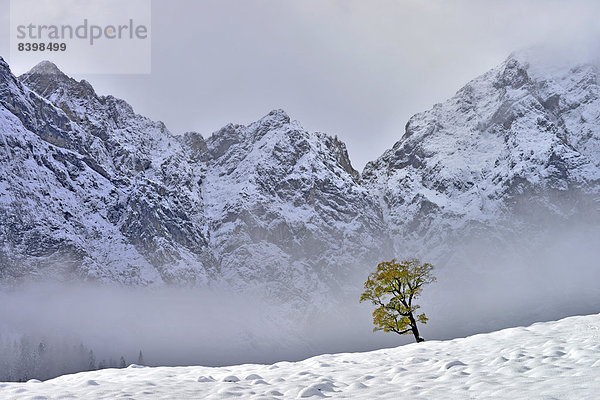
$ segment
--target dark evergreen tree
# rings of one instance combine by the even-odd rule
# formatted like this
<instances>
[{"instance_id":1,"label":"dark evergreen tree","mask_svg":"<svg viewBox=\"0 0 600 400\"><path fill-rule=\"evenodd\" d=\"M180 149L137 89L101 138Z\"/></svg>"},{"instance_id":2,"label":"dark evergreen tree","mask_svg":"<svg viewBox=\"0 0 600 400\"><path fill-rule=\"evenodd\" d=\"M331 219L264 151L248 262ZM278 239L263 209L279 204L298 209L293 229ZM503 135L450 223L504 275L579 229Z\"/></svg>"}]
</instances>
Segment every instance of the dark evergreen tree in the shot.
<instances>
[{"instance_id":1,"label":"dark evergreen tree","mask_svg":"<svg viewBox=\"0 0 600 400\"><path fill-rule=\"evenodd\" d=\"M91 350L89 351L88 364L88 370L93 371L91 370L96 370L96 359L93 350Z\"/></svg>"}]
</instances>

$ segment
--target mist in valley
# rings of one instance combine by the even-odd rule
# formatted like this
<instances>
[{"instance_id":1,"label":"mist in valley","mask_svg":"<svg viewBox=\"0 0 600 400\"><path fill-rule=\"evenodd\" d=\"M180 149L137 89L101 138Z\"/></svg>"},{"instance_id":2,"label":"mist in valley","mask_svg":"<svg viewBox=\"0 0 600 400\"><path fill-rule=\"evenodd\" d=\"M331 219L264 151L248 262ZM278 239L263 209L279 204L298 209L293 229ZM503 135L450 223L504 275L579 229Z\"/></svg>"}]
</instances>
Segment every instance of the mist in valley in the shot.
<instances>
[{"instance_id":1,"label":"mist in valley","mask_svg":"<svg viewBox=\"0 0 600 400\"><path fill-rule=\"evenodd\" d=\"M265 298L260 286L246 290L221 288L133 288L91 284L24 283L0 292L0 380L46 379L64 373L103 367L118 367L122 357L127 364L136 363L141 350L145 365L195 365L218 366L245 363L270 363L284 360L293 361L324 353L365 351L411 343L413 337L372 331L371 305L358 302L361 291L360 282L354 281L345 295L317 298L305 303L295 299ZM431 321L420 328L425 340L443 340L580 314L598 313L600 307L599 268L600 229L595 223L580 223L575 225L563 224L539 234L512 238L512 243L473 239L462 244L438 260L422 259L436 264L437 281L426 288L418 302ZM364 265L363 282L375 265ZM43 361L40 351L53 359Z\"/></svg>"}]
</instances>

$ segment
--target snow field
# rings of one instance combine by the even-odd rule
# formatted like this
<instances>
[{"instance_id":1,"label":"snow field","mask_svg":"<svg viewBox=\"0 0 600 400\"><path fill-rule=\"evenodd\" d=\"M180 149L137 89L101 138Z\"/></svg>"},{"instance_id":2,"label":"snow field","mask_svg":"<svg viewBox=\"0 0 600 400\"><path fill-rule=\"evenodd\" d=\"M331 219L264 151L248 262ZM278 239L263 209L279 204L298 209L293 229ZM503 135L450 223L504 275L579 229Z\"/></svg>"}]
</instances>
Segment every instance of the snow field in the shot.
<instances>
[{"instance_id":1,"label":"snow field","mask_svg":"<svg viewBox=\"0 0 600 400\"><path fill-rule=\"evenodd\" d=\"M526 328L515 328L448 341L433 341L364 353L326 354L298 362L281 362L271 365L248 364L228 367L141 367L134 364L125 369L108 369L63 376L44 382L0 383L0 399L112 399L123 398L146 399L294 399L298 398L373 399L596 399L600 392L600 314L568 318L555 322L538 323Z\"/></svg>"}]
</instances>

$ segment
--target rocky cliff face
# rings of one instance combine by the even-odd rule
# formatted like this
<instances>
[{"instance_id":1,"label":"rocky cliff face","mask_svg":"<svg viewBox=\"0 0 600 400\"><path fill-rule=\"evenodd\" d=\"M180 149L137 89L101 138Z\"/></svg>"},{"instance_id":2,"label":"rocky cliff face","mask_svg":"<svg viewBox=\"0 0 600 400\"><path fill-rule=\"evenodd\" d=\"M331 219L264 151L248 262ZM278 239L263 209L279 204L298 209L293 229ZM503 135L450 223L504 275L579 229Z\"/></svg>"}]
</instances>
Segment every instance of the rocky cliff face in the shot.
<instances>
[{"instance_id":1,"label":"rocky cliff face","mask_svg":"<svg viewBox=\"0 0 600 400\"><path fill-rule=\"evenodd\" d=\"M189 285L225 285L237 288L258 287L274 296L307 299L316 293L342 290L356 273L362 277L379 261L395 254L451 251L451 242L483 234L493 240L504 232L515 233L553 217L565 220L581 217L597 222L600 172L600 95L597 67L592 65L543 69L523 55L513 55L499 66L465 85L453 98L409 119L404 136L378 159L366 165L362 176L352 168L344 143L323 133L309 133L279 109L247 126L229 124L206 139L195 131L174 137L164 125L134 113L128 104L111 96L98 96L88 82L73 80L45 61L18 79L12 75L7 64L0 60L0 278L7 283L27 277L96 280L142 285L170 283Z\"/></svg>"},{"instance_id":2,"label":"rocky cliff face","mask_svg":"<svg viewBox=\"0 0 600 400\"><path fill-rule=\"evenodd\" d=\"M96 279L141 285L167 283L202 285L224 284L235 287L259 285L274 295L305 297L311 292L338 290L348 276L374 261L391 248L379 204L359 182L359 173L352 168L344 143L321 133L309 133L278 109L249 126L229 125L205 139L194 131L179 137L172 135L163 124L135 114L128 103L110 96L98 96L87 82L71 79L45 61L17 80L2 61L0 88L2 189L0 235L3 247L0 253L0 272L5 281L30 276L59 276L65 279Z\"/></svg>"},{"instance_id":3,"label":"rocky cliff face","mask_svg":"<svg viewBox=\"0 0 600 400\"><path fill-rule=\"evenodd\" d=\"M176 258L177 235L170 235L150 252L143 252L161 239L155 232L176 225L176 233L187 230L191 233L189 241L198 242L197 228L183 220L164 218L165 225L158 226L156 219L166 215L173 216L178 196L164 196L152 211L148 211L148 203L155 197L151 194L145 195L145 186L154 185L155 192L166 191L168 187L156 177L160 169L176 162L160 151L179 143L161 125L134 114L130 107L120 100L97 96L87 82L75 82L47 63L43 63L21 78L25 85L11 74L3 60L1 66L2 142L3 195L1 211L5 216L2 226L3 260L1 272L5 278L17 278L25 275L58 276L70 279L100 279L135 284L157 282L169 277L167 270L160 274L161 259ZM38 95L37 91L44 93L53 101Z\"/></svg>"},{"instance_id":4,"label":"rocky cliff face","mask_svg":"<svg viewBox=\"0 0 600 400\"><path fill-rule=\"evenodd\" d=\"M598 200L600 177L600 92L598 84L598 68L592 65L547 68L534 62L529 54L514 54L499 66L468 83L449 100L411 118L407 124L404 136L378 159L366 165L362 176L368 189L377 194L398 247L417 251L421 248L444 247L452 240L464 240L469 236L494 236L502 232L536 228L545 221L581 217L598 219Z\"/></svg>"},{"instance_id":5,"label":"rocky cliff face","mask_svg":"<svg viewBox=\"0 0 600 400\"><path fill-rule=\"evenodd\" d=\"M229 125L214 134L206 141L209 161L203 181L205 212L210 221L211 244L224 276L239 276L243 281L269 279L297 282L303 286L303 291L320 286L320 281L328 281L332 275L341 278L363 262L377 259L381 245L389 242L378 205L366 190L357 183L357 172L351 168L344 145L335 139L319 133L309 134L279 109L249 126Z\"/></svg>"}]
</instances>

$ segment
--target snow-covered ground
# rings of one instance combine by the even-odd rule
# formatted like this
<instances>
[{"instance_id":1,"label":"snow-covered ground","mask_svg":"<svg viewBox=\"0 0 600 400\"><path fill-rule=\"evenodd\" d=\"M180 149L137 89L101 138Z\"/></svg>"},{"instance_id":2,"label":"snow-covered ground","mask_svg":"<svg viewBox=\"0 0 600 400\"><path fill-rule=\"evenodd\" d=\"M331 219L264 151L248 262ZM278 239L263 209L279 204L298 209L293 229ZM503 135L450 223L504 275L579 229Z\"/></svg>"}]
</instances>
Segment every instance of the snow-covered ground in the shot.
<instances>
[{"instance_id":1,"label":"snow-covered ground","mask_svg":"<svg viewBox=\"0 0 600 400\"><path fill-rule=\"evenodd\" d=\"M126 369L108 369L63 376L44 382L0 383L0 398L21 399L56 399L60 398L101 399L131 398L140 399L287 399L324 397L362 399L596 399L600 392L600 314L567 318L556 322L538 323L526 328L515 328L448 341L433 341L364 353L322 355L299 362L281 362L271 365L250 364L219 368L199 367L140 367L133 365Z\"/></svg>"}]
</instances>

